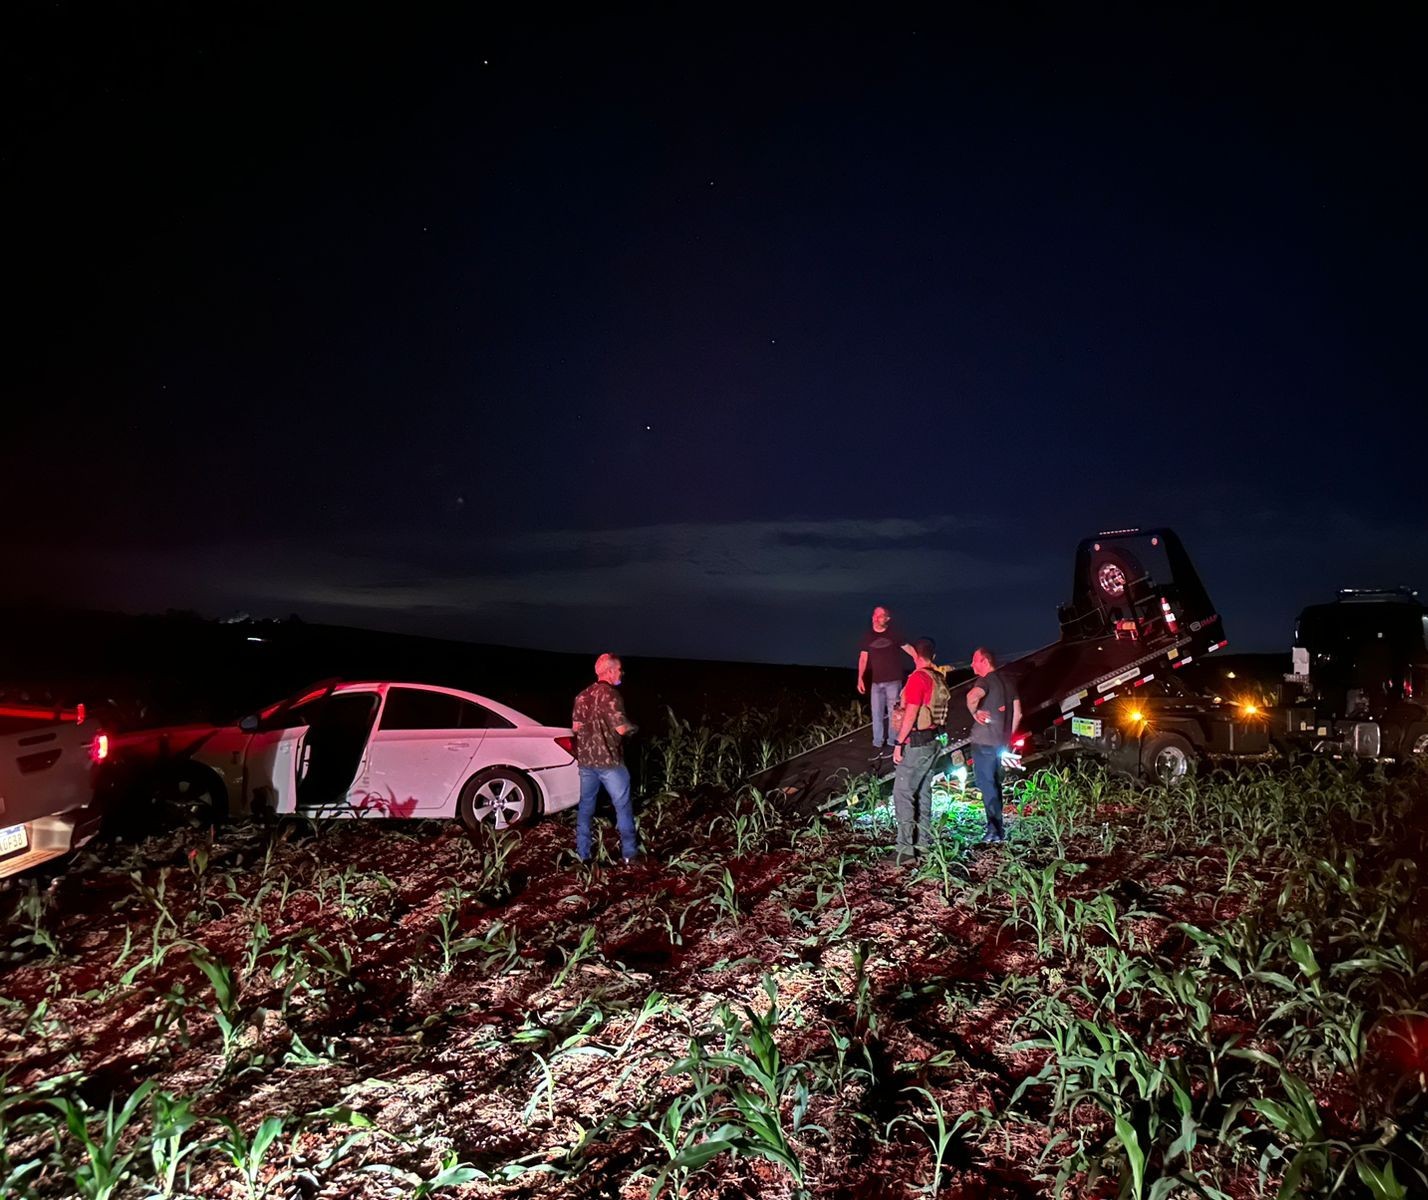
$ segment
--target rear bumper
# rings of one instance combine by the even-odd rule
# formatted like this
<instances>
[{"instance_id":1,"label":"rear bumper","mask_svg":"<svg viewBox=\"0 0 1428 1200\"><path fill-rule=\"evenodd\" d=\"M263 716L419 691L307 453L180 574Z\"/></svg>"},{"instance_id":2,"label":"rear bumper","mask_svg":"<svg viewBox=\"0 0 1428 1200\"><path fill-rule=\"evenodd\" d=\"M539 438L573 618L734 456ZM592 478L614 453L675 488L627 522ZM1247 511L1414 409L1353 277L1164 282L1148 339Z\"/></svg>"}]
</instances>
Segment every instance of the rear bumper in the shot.
<instances>
[{"instance_id":1,"label":"rear bumper","mask_svg":"<svg viewBox=\"0 0 1428 1200\"><path fill-rule=\"evenodd\" d=\"M102 822L102 814L93 806L58 815L43 817L24 823L27 834L27 847L0 860L0 879L12 876L67 854L83 845L97 833Z\"/></svg>"},{"instance_id":2,"label":"rear bumper","mask_svg":"<svg viewBox=\"0 0 1428 1200\"><path fill-rule=\"evenodd\" d=\"M580 797L580 783L578 767L572 762L566 765L542 769L533 772L542 790L544 798L544 813L548 815L577 805Z\"/></svg>"}]
</instances>

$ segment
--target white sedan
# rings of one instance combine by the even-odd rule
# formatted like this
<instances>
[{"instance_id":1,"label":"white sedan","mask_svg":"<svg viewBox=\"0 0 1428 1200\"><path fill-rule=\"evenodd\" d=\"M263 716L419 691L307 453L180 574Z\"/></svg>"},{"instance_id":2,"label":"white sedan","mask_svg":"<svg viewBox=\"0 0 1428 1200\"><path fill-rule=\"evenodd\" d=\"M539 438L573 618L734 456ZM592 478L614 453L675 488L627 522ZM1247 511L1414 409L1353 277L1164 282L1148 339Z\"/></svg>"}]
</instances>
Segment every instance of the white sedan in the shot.
<instances>
[{"instance_id":1,"label":"white sedan","mask_svg":"<svg viewBox=\"0 0 1428 1200\"><path fill-rule=\"evenodd\" d=\"M155 805L178 816L267 812L316 816L458 818L468 829L512 827L578 804L579 780L571 729L545 726L494 700L450 688L394 682L322 684L230 726L188 726L120 735L113 742L115 768L138 773Z\"/></svg>"}]
</instances>

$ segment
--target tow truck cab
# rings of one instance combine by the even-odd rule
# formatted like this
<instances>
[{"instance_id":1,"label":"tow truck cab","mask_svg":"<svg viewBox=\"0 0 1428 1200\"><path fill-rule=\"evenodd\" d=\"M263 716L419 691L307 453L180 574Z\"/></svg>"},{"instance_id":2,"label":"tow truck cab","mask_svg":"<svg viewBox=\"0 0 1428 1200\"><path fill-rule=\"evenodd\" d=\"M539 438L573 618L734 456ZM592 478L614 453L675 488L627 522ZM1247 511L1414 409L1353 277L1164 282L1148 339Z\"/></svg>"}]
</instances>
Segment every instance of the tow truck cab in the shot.
<instances>
[{"instance_id":1,"label":"tow truck cab","mask_svg":"<svg viewBox=\"0 0 1428 1200\"><path fill-rule=\"evenodd\" d=\"M1363 757L1428 756L1428 615L1415 590L1397 589L1342 589L1334 602L1309 606L1302 611L1296 624L1292 670L1285 678L1285 713L1287 737L1306 748Z\"/></svg>"}]
</instances>

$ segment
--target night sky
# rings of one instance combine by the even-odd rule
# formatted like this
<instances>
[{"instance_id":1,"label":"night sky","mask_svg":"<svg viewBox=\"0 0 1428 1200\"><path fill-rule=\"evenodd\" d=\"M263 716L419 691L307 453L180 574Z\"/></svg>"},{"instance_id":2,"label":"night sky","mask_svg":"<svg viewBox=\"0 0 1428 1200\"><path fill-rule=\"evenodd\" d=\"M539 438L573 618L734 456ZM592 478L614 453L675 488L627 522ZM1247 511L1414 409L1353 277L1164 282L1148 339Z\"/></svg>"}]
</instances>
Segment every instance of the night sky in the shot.
<instances>
[{"instance_id":1,"label":"night sky","mask_svg":"<svg viewBox=\"0 0 1428 1200\"><path fill-rule=\"evenodd\" d=\"M1286 649L1296 611L1346 585L1428 584L1424 71L1407 9L1341 8L1334 24L1304 8L1251 18L1072 9L949 27L735 33L639 20L511 31L396 4L365 17L331 5L325 18L251 6L56 4L7 8L3 66L12 96L2 154L7 219L4 477L8 598L127 610L282 616L553 649L850 665L871 605L883 601L955 659L983 641L1010 652L1053 640L1077 539L1104 527L1170 525L1181 533L1239 650Z\"/></svg>"}]
</instances>

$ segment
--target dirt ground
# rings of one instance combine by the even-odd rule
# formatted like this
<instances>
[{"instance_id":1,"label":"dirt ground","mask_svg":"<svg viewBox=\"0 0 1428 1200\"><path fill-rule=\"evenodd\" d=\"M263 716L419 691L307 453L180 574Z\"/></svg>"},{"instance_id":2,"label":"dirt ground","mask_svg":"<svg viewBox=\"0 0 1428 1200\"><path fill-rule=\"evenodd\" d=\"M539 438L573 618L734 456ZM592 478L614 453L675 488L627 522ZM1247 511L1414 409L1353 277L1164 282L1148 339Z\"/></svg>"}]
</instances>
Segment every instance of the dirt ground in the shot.
<instances>
[{"instance_id":1,"label":"dirt ground","mask_svg":"<svg viewBox=\"0 0 1428 1200\"><path fill-rule=\"evenodd\" d=\"M694 1196L1018 1197L1051 1195L1071 1145L1090 1147L1066 1195L1134 1194L1106 1104L1055 1094L1043 1012L1121 1032L1153 1063L1197 1052L1174 1007L1097 967L1115 946L1169 974L1196 955L1187 927L1211 933L1264 910L1288 883L1291 861L1270 851L1236 861L1224 848L1154 835L1127 794L1091 799L1072 829L1042 823L1029 793L1007 846L979 846L980 806L953 803L939 819L945 851L914 870L887 860L888 822L781 810L771 802L711 793L647 801L639 819L647 860L632 868L575 864L571 813L479 842L453 824L373 821L192 830L92 848L66 874L6 889L0 1044L6 1090L4 1159L16 1196L94 1194L95 1164L133 1152L111 1194L162 1195L168 1165L173 1195L643 1197L657 1190ZM1352 1074L1328 1069L1312 1081L1325 1140L1355 1141L1375 1128L1361 1110L1413 1109L1415 1050L1398 1039ZM1246 1097L1282 1056L1250 991L1227 980L1198 988L1206 1045L1232 1044ZM1247 1118L1241 1153L1184 1153L1187 1173L1233 1197L1274 1194L1285 1163L1267 1152L1268 1124ZM1053 879L1060 908L1037 908L1005 880ZM153 1081L126 1124L104 1121L147 1081ZM61 1096L97 1148L60 1126ZM1113 919L1098 926L1085 914L1109 897ZM1056 911L1081 913L1080 925L1055 927ZM1214 1115L1199 1084L1198 1120ZM603 853L618 853L608 822Z\"/></svg>"}]
</instances>

